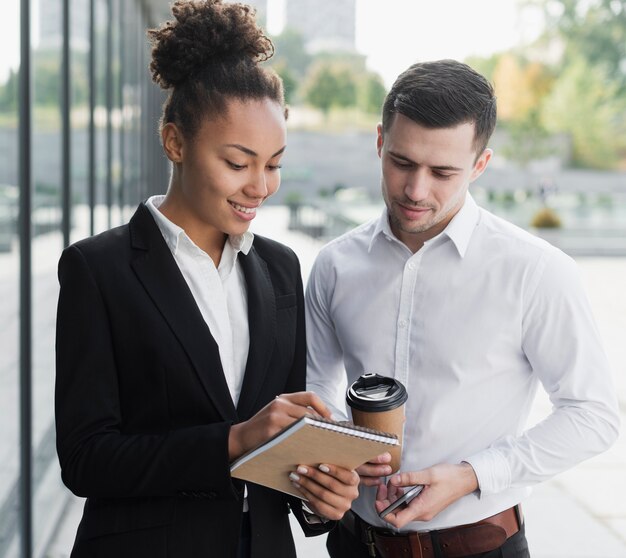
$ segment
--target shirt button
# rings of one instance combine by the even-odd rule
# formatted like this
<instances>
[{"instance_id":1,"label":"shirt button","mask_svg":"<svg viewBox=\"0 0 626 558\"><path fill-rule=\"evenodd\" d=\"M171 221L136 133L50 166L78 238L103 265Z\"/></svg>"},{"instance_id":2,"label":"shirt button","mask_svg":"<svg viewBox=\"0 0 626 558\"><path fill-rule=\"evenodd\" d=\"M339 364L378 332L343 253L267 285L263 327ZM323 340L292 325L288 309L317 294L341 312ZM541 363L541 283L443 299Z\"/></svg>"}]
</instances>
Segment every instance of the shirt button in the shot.
<instances>
[{"instance_id":1,"label":"shirt button","mask_svg":"<svg viewBox=\"0 0 626 558\"><path fill-rule=\"evenodd\" d=\"M408 267L408 269L412 271L413 270L415 270L416 266L414 262L410 262L407 267Z\"/></svg>"},{"instance_id":2,"label":"shirt button","mask_svg":"<svg viewBox=\"0 0 626 558\"><path fill-rule=\"evenodd\" d=\"M401 328L405 328L407 326L407 322L405 320L401 320L398 322L398 326Z\"/></svg>"}]
</instances>

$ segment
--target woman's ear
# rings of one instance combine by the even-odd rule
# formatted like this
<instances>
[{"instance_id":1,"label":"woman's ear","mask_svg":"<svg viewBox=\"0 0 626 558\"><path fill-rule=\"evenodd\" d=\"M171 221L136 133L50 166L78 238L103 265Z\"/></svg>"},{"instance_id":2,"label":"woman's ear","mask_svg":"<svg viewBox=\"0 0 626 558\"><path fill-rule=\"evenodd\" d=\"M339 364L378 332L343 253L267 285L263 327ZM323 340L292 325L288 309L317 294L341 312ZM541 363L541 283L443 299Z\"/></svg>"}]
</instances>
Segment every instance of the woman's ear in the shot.
<instances>
[{"instance_id":1,"label":"woman's ear","mask_svg":"<svg viewBox=\"0 0 626 558\"><path fill-rule=\"evenodd\" d=\"M168 123L163 126L161 132L162 144L166 155L171 162L176 163L180 163L183 161L184 149L184 139L181 132L177 126L172 123Z\"/></svg>"}]
</instances>

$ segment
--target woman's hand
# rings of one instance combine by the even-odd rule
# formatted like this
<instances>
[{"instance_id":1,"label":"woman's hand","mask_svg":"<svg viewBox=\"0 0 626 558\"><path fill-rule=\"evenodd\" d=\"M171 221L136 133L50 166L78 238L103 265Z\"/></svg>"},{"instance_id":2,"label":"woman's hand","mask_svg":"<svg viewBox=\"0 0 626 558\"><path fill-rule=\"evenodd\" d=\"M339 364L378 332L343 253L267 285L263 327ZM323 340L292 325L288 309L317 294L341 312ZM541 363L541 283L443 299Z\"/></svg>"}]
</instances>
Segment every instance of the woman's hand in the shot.
<instances>
[{"instance_id":1,"label":"woman's hand","mask_svg":"<svg viewBox=\"0 0 626 558\"><path fill-rule=\"evenodd\" d=\"M318 515L333 520L339 520L350 509L352 502L358 495L359 476L355 471L332 465L321 464L318 468L300 465L295 472L290 473L291 482L302 494L308 500L307 505Z\"/></svg>"},{"instance_id":2,"label":"woman's hand","mask_svg":"<svg viewBox=\"0 0 626 558\"><path fill-rule=\"evenodd\" d=\"M331 412L317 395L311 392L298 392L278 396L247 421L231 426L228 443L229 455L229 460L233 461L248 451L262 444L284 428L306 415L316 415L326 418L331 418Z\"/></svg>"}]
</instances>

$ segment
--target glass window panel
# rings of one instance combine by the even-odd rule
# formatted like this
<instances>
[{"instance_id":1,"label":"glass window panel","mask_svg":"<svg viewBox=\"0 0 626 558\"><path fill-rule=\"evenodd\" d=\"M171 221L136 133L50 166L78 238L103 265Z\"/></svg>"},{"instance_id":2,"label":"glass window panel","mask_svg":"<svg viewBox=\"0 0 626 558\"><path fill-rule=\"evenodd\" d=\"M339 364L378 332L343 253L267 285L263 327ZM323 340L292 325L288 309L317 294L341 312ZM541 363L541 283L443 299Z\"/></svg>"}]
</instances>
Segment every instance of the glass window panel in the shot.
<instances>
[{"instance_id":1,"label":"glass window panel","mask_svg":"<svg viewBox=\"0 0 626 558\"><path fill-rule=\"evenodd\" d=\"M12 2L3 9L5 27L1 41L3 54L0 58L0 301L0 400L2 412L2 426L0 430L0 556L6 555L8 547L12 544L14 553L17 548L16 526L18 503L16 485L19 473L19 339L19 251L17 221L19 198L18 169L18 78L20 45L19 38L19 2Z\"/></svg>"},{"instance_id":2,"label":"glass window panel","mask_svg":"<svg viewBox=\"0 0 626 558\"><path fill-rule=\"evenodd\" d=\"M71 204L72 209L71 230L71 241L74 242L89 235L90 227L90 220L88 189L89 167L89 40L89 0L71 0L70 5L71 38L70 45L71 91Z\"/></svg>"},{"instance_id":3,"label":"glass window panel","mask_svg":"<svg viewBox=\"0 0 626 558\"><path fill-rule=\"evenodd\" d=\"M96 176L95 193L94 224L95 233L101 232L108 229L109 220L106 199L107 161L106 142L107 113L106 104L106 39L108 20L106 0L95 0L95 58L96 98L95 121L95 140L96 144L95 155L95 172Z\"/></svg>"},{"instance_id":4,"label":"glass window panel","mask_svg":"<svg viewBox=\"0 0 626 558\"><path fill-rule=\"evenodd\" d=\"M31 159L33 183L32 213L32 375L33 511L33 547L37 556L52 534L65 501L54 445L54 390L55 352L54 348L56 303L58 297L57 264L63 246L62 233L61 182L62 146L60 100L61 91L62 35L62 0L44 0L34 3L31 22L32 44L32 86L33 134Z\"/></svg>"}]
</instances>

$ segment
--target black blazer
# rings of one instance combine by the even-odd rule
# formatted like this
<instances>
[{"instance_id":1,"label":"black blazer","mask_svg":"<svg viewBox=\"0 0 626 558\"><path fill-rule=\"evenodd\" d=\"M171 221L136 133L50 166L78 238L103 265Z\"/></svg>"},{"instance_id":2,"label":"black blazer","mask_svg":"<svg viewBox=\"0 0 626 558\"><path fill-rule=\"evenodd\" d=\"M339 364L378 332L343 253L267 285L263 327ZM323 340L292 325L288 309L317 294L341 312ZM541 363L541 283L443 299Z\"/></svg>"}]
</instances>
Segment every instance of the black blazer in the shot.
<instances>
[{"instance_id":1,"label":"black blazer","mask_svg":"<svg viewBox=\"0 0 626 558\"><path fill-rule=\"evenodd\" d=\"M297 258L289 248L257 235L248 255L238 254L246 279L251 344L239 403L235 409L223 374L217 346L174 259L146 205L141 204L129 224L76 243L63 252L59 265L60 293L57 318L57 357L56 406L57 447L64 483L77 495L87 498L72 557L235 557L242 515L243 483L229 476L228 437L230 425L247 419L280 393L305 390L305 341L302 284ZM295 553L288 520L290 505L308 535L325 530L303 524L300 501L256 485L248 485L253 556L294 557Z\"/></svg>"}]
</instances>

